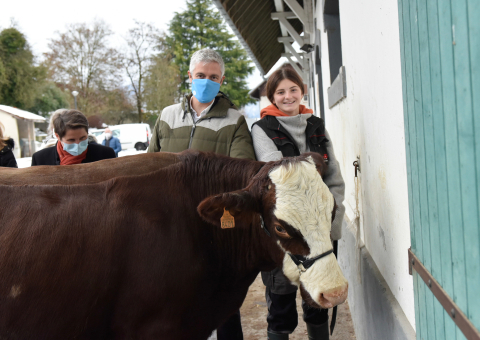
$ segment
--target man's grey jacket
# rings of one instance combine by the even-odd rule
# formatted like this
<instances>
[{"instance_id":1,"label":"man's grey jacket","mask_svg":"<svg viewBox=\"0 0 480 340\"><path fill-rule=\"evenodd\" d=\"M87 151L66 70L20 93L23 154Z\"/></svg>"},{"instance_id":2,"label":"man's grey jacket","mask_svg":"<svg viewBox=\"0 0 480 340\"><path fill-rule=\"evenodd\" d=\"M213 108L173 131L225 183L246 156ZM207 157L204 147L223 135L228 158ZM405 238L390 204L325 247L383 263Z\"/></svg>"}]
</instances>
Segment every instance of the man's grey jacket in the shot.
<instances>
[{"instance_id":1,"label":"man's grey jacket","mask_svg":"<svg viewBox=\"0 0 480 340\"><path fill-rule=\"evenodd\" d=\"M212 152L237 158L255 159L255 154L253 148L252 139L244 116L240 114L235 106L223 93L219 92L215 98L215 101L209 112L195 123L192 116L190 105L191 94L184 97L181 103L166 107L159 116L154 129L148 152L180 152L187 149L193 149L201 151Z\"/></svg>"}]
</instances>

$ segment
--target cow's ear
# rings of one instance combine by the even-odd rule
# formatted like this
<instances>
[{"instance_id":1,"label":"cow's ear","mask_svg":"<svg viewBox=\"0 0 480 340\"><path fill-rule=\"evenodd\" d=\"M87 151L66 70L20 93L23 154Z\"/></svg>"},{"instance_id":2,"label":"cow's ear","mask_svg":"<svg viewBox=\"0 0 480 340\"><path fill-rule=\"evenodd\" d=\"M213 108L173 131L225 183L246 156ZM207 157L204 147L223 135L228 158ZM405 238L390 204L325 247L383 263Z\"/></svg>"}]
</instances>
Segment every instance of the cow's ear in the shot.
<instances>
[{"instance_id":1,"label":"cow's ear","mask_svg":"<svg viewBox=\"0 0 480 340\"><path fill-rule=\"evenodd\" d=\"M326 172L327 168L327 166L323 158L321 155L315 152L306 152L308 153L303 153L302 156L304 156L308 159L315 165L317 170L320 174L323 179Z\"/></svg>"},{"instance_id":2,"label":"cow's ear","mask_svg":"<svg viewBox=\"0 0 480 340\"><path fill-rule=\"evenodd\" d=\"M257 201L248 190L240 190L232 192L226 193L208 197L201 202L197 208L197 211L204 220L217 226L221 226L221 218L226 210L234 217L236 225L243 223L241 222L251 221L254 213L259 212Z\"/></svg>"}]
</instances>

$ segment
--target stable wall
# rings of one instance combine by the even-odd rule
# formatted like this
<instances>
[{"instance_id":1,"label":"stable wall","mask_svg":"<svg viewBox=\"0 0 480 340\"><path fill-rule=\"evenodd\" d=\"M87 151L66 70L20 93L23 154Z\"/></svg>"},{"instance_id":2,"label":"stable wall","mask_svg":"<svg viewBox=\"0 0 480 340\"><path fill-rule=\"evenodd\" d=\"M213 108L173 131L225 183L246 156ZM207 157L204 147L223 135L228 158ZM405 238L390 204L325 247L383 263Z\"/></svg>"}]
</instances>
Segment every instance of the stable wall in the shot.
<instances>
[{"instance_id":1,"label":"stable wall","mask_svg":"<svg viewBox=\"0 0 480 340\"><path fill-rule=\"evenodd\" d=\"M406 318L413 331L415 324L415 319L412 277L408 274L408 256L407 251L410 246L410 234L406 166L400 54L398 10L396 0L372 0L368 1L340 1L340 17L343 65L346 71L346 82L347 96L334 107L328 109L328 89L331 85L327 34L324 30L323 19L323 10L319 4L315 12L321 39L321 63L325 104L325 119L346 184L345 200L346 216L355 239L354 246L363 250L373 262L377 271L364 272L358 259L352 258L348 262L353 275L381 275L377 279L385 282L399 308L394 308L398 319ZM366 297L361 295L350 286L349 302L353 309L365 301ZM371 327L377 325L360 325L363 321L376 320L352 313L357 334L361 327ZM353 163L359 157L360 171L355 179ZM382 291L375 298L384 301Z\"/></svg>"}]
</instances>

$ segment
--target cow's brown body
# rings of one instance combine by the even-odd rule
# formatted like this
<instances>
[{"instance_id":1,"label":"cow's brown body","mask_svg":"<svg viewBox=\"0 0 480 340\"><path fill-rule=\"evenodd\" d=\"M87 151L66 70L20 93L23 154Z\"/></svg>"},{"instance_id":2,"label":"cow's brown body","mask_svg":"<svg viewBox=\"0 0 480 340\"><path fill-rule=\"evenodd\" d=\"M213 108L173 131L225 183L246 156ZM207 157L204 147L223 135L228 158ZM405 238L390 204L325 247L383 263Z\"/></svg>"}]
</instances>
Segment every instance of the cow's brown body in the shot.
<instances>
[{"instance_id":1,"label":"cow's brown body","mask_svg":"<svg viewBox=\"0 0 480 340\"><path fill-rule=\"evenodd\" d=\"M269 170L269 164L200 153L184 152L163 169L142 175L116 178L98 183L69 186L55 185L12 186L0 185L0 339L204 339L241 306L250 285L261 270L270 270L281 264L284 254L276 244L275 236L269 238L260 227L260 214L245 219L231 206L237 225L234 229L223 230L201 219L196 207L208 197L245 188L254 177L264 182ZM263 185L250 191L260 193L267 188ZM250 206L263 203L252 200Z\"/></svg>"},{"instance_id":2,"label":"cow's brown body","mask_svg":"<svg viewBox=\"0 0 480 340\"><path fill-rule=\"evenodd\" d=\"M203 339L231 313L240 307L248 289L263 264L267 268L275 266L265 247L266 235L259 229L244 229L220 230L201 220L195 208L208 195L243 188L263 164L259 162L237 161L228 163L203 161L194 157L181 163L147 175L116 179L96 184L68 186L3 186L0 190L0 199L3 203L0 210L0 338L11 339L135 338L156 339ZM244 170L239 176L239 166Z\"/></svg>"},{"instance_id":3,"label":"cow's brown body","mask_svg":"<svg viewBox=\"0 0 480 340\"><path fill-rule=\"evenodd\" d=\"M73 166L38 166L21 169L0 167L0 185L59 185L88 184L101 182L115 177L139 175L148 173L162 168L168 166L177 162L177 154L161 152L163 153L152 153L122 157L120 161L116 159L108 159L92 163L81 164Z\"/></svg>"}]
</instances>

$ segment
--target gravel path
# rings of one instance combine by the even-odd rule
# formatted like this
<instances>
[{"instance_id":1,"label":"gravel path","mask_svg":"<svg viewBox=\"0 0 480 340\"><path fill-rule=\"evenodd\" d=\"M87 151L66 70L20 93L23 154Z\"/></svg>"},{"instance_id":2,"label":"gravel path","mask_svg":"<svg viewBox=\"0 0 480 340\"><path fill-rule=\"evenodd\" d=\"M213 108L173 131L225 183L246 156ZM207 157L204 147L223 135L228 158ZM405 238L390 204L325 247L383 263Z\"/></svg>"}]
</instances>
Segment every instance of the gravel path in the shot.
<instances>
[{"instance_id":1,"label":"gravel path","mask_svg":"<svg viewBox=\"0 0 480 340\"><path fill-rule=\"evenodd\" d=\"M260 274L250 287L246 298L241 308L242 325L245 340L267 340L266 334L267 324L266 322L267 308L264 296L264 288ZM338 307L336 324L334 332L329 340L355 340L356 338L348 305L348 301ZM290 340L304 340L308 339L305 323L302 318L301 299L298 293L297 298L297 308L299 316L298 328L290 335Z\"/></svg>"}]
</instances>

